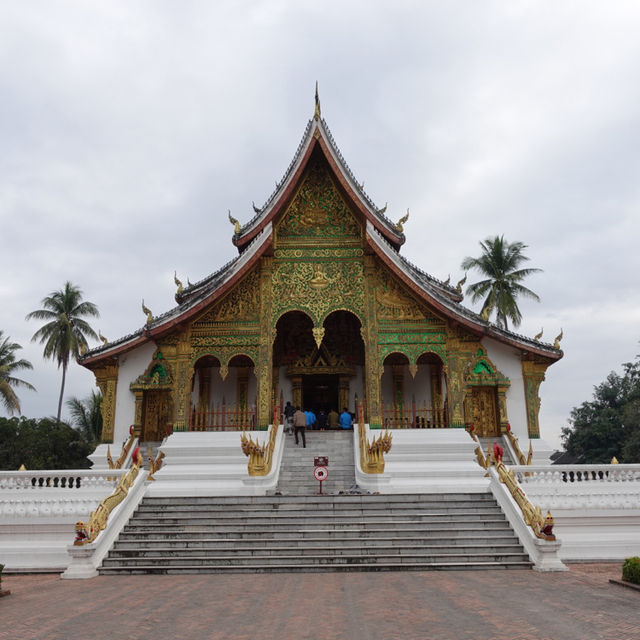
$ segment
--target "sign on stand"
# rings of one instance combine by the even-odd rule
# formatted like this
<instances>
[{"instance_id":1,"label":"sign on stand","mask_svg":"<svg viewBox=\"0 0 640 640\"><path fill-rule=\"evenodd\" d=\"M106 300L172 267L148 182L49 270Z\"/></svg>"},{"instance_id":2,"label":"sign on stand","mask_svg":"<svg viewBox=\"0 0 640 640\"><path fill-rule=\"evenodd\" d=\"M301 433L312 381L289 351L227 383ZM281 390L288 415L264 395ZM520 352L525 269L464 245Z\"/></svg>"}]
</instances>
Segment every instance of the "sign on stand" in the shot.
<instances>
[{"instance_id":1,"label":"sign on stand","mask_svg":"<svg viewBox=\"0 0 640 640\"><path fill-rule=\"evenodd\" d=\"M313 471L315 479L319 481L320 485L319 494L322 495L322 483L328 476L328 457L324 456L314 457L314 471Z\"/></svg>"}]
</instances>

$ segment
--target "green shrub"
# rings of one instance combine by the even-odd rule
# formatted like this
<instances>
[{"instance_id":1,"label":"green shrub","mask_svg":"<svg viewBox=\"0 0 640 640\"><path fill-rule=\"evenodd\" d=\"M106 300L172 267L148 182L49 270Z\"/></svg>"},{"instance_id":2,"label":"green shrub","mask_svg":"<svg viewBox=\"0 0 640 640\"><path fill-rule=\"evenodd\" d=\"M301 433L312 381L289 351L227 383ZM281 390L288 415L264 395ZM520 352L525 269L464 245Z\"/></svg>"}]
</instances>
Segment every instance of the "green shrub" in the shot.
<instances>
[{"instance_id":1,"label":"green shrub","mask_svg":"<svg viewBox=\"0 0 640 640\"><path fill-rule=\"evenodd\" d=\"M626 559L623 565L622 570L622 576L623 580L636 584L640 584L640 557L637 556Z\"/></svg>"}]
</instances>

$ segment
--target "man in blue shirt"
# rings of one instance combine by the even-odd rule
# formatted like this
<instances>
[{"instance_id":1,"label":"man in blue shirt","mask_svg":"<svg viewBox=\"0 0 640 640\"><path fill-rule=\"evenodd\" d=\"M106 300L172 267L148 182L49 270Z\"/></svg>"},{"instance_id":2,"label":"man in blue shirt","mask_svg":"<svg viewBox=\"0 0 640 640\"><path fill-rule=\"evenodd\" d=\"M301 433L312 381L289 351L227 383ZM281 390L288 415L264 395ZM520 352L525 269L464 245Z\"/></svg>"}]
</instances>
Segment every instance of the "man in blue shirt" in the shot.
<instances>
[{"instance_id":1,"label":"man in blue shirt","mask_svg":"<svg viewBox=\"0 0 640 640\"><path fill-rule=\"evenodd\" d=\"M346 407L341 414L339 419L341 428L344 429L351 429L353 423L351 414L348 411Z\"/></svg>"},{"instance_id":2,"label":"man in blue shirt","mask_svg":"<svg viewBox=\"0 0 640 640\"><path fill-rule=\"evenodd\" d=\"M308 409L304 412L306 417L307 423L307 427L308 427L313 430L315 428L316 418L316 417L313 411L309 409Z\"/></svg>"}]
</instances>

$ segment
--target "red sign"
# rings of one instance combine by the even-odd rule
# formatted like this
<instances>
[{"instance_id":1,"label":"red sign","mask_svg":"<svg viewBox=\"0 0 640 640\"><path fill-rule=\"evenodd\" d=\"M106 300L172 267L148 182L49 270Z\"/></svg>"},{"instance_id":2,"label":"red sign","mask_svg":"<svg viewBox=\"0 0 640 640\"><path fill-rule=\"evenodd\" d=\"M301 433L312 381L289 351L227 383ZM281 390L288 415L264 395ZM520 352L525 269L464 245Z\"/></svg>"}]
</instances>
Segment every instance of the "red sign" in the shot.
<instances>
[{"instance_id":1,"label":"red sign","mask_svg":"<svg viewBox=\"0 0 640 640\"><path fill-rule=\"evenodd\" d=\"M320 482L325 481L328 476L328 472L326 467L322 466L316 466L314 469L314 478Z\"/></svg>"},{"instance_id":2,"label":"red sign","mask_svg":"<svg viewBox=\"0 0 640 640\"><path fill-rule=\"evenodd\" d=\"M327 467L328 465L328 458L329 457L325 456L314 457L314 466L320 466Z\"/></svg>"}]
</instances>

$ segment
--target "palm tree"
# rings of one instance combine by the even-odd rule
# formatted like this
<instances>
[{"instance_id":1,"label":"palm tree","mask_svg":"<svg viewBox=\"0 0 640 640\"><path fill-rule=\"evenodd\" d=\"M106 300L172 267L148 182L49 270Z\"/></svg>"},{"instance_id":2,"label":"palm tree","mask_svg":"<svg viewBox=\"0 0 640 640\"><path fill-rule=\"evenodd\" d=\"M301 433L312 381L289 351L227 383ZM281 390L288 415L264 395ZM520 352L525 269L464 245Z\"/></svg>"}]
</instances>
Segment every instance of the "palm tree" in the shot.
<instances>
[{"instance_id":1,"label":"palm tree","mask_svg":"<svg viewBox=\"0 0 640 640\"><path fill-rule=\"evenodd\" d=\"M29 383L13 376L14 373L20 370L29 370L33 369L32 363L24 359L16 360L15 352L23 347L19 344L11 342L10 337L3 338L4 332L0 329L0 400L9 414L21 413L19 400L14 390L14 387L22 387L35 391L35 388Z\"/></svg>"},{"instance_id":2,"label":"palm tree","mask_svg":"<svg viewBox=\"0 0 640 640\"><path fill-rule=\"evenodd\" d=\"M539 296L529 289L520 284L527 276L543 270L537 268L519 269L520 265L530 259L522 253L528 246L520 242L510 243L504 240L504 236L496 236L479 243L483 254L478 258L466 257L462 263L462 270L477 269L486 279L467 286L467 294L471 294L473 303L484 298L481 314L487 320L495 310L497 325L508 330L507 319L510 319L516 328L520 325L522 318L516 299L520 296L540 301Z\"/></svg>"},{"instance_id":3,"label":"palm tree","mask_svg":"<svg viewBox=\"0 0 640 640\"><path fill-rule=\"evenodd\" d=\"M83 400L76 397L70 398L66 403L72 418L74 427L81 433L87 442L93 444L100 440L102 431L102 416L101 412L102 394L98 391L92 391L90 395Z\"/></svg>"},{"instance_id":4,"label":"palm tree","mask_svg":"<svg viewBox=\"0 0 640 640\"><path fill-rule=\"evenodd\" d=\"M84 320L83 316L99 317L98 309L93 303L82 300L82 291L71 283L67 281L63 289L53 292L41 301L44 308L32 312L25 316L27 320L34 319L47 321L32 337L32 341L38 341L44 345L43 355L45 359L54 359L62 369L62 382L58 406L57 421L60 422L67 368L71 354L76 358L88 347L87 337L97 340L98 336L88 323Z\"/></svg>"}]
</instances>

